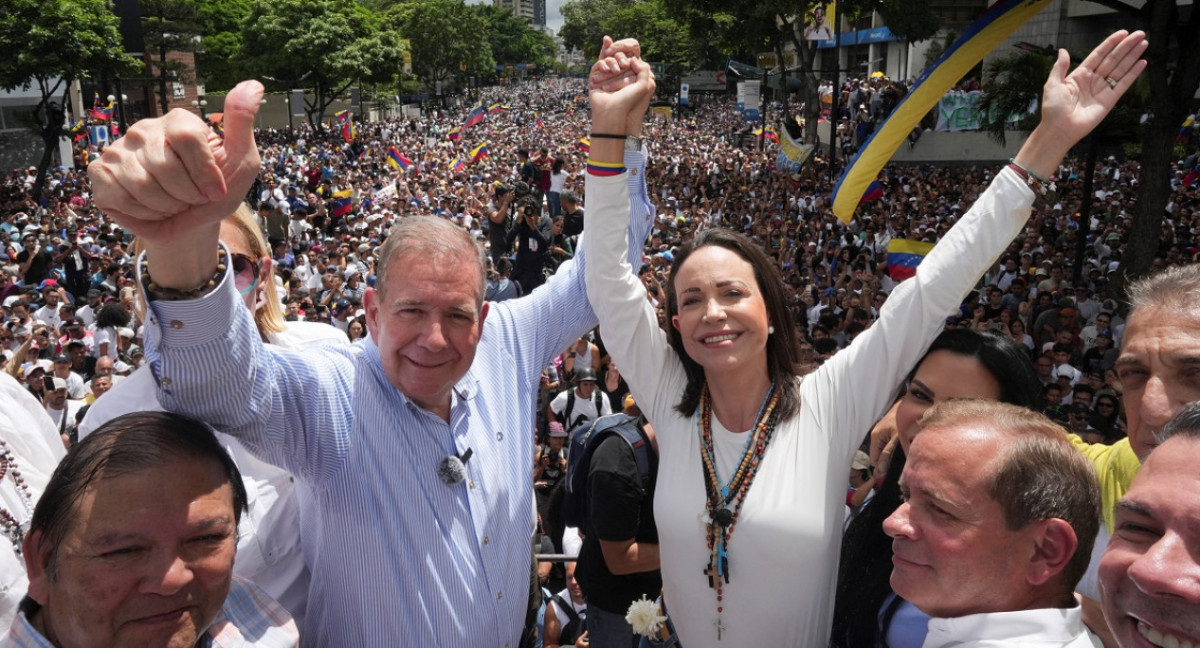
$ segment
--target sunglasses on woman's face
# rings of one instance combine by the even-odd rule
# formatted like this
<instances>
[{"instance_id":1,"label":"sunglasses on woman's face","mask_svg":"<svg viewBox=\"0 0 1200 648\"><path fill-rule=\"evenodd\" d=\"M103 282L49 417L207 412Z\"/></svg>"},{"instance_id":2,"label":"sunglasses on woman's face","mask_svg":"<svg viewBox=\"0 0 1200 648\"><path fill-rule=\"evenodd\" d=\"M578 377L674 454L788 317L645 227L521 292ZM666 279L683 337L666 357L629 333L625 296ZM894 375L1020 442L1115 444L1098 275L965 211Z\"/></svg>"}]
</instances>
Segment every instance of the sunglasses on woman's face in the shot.
<instances>
[{"instance_id":1,"label":"sunglasses on woman's face","mask_svg":"<svg viewBox=\"0 0 1200 648\"><path fill-rule=\"evenodd\" d=\"M232 262L235 279L235 284L240 294L244 295L254 288L258 280L260 269L259 263L247 255L239 254L232 254Z\"/></svg>"}]
</instances>

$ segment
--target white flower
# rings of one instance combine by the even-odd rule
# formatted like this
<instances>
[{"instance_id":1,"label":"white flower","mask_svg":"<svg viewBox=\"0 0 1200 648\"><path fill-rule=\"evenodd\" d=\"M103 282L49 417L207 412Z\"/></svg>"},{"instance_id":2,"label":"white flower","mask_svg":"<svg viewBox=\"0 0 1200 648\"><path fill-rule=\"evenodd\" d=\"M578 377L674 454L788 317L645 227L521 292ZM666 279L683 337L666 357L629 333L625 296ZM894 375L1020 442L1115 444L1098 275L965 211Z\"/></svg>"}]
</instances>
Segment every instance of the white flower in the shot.
<instances>
[{"instance_id":1,"label":"white flower","mask_svg":"<svg viewBox=\"0 0 1200 648\"><path fill-rule=\"evenodd\" d=\"M625 617L626 621L631 625L634 632L647 637L654 637L668 617L658 615L659 608L657 603L648 599L643 595L642 599L632 602Z\"/></svg>"}]
</instances>

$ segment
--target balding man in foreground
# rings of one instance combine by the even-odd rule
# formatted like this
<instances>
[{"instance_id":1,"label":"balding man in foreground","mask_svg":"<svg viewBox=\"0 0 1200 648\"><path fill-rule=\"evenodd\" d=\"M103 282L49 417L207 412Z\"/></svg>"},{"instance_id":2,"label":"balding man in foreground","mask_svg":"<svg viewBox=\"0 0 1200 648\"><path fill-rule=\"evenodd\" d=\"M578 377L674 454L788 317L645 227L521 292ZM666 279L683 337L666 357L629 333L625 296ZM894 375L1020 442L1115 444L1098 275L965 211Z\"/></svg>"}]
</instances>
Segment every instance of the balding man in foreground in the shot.
<instances>
[{"instance_id":1,"label":"balding man in foreground","mask_svg":"<svg viewBox=\"0 0 1200 648\"><path fill-rule=\"evenodd\" d=\"M1036 645L1041 647L1098 648L1101 644L1085 627L1073 591L1086 566L1099 521L1099 492L1091 465L1063 438L1060 428L1044 416L1012 405L981 401L950 401L935 407L924 416L899 484L906 501L884 523L884 531L893 538L894 557L891 584L896 593L932 617L924 648Z\"/></svg>"}]
</instances>

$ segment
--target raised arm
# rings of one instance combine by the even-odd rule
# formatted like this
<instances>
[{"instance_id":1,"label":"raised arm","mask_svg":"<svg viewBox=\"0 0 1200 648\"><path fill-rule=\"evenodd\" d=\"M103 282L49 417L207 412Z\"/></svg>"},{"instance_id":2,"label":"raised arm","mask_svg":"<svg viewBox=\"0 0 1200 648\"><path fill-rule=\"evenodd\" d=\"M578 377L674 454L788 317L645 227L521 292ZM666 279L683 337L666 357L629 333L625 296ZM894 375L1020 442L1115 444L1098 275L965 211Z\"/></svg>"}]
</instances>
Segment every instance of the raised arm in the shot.
<instances>
[{"instance_id":1,"label":"raised arm","mask_svg":"<svg viewBox=\"0 0 1200 648\"><path fill-rule=\"evenodd\" d=\"M214 133L198 116L179 108L162 118L139 121L88 167L96 204L121 226L139 236L146 248L152 282L159 288L188 291L205 285L216 269L219 223L236 209L256 178L261 161L253 135L253 125L264 89L257 81L244 81L225 98L225 138Z\"/></svg>"}]
</instances>

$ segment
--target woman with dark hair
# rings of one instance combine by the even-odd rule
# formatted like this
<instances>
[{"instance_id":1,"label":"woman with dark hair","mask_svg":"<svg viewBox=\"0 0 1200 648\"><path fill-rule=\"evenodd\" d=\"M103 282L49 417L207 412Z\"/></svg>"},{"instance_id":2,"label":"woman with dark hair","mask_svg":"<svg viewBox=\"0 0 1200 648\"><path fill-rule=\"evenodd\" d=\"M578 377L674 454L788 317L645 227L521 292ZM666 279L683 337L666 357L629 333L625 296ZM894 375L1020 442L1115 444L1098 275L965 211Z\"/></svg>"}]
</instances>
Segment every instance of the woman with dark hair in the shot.
<instances>
[{"instance_id":1,"label":"woman with dark hair","mask_svg":"<svg viewBox=\"0 0 1200 648\"><path fill-rule=\"evenodd\" d=\"M118 330L129 325L132 317L128 310L118 302L109 302L97 313L94 325L94 340L93 355L97 358L108 356L115 361L118 357Z\"/></svg>"},{"instance_id":2,"label":"woman with dark hair","mask_svg":"<svg viewBox=\"0 0 1200 648\"><path fill-rule=\"evenodd\" d=\"M587 184L589 211L585 276L588 297L600 321L608 351L626 377L633 396L658 433L660 460L654 510L661 543L651 550L627 549L627 561L640 565L660 561L666 602L683 646L821 646L828 642L848 468L865 431L891 401L896 387L933 341L945 320L1025 225L1033 202L1068 150L1099 123L1144 67L1145 35L1119 32L1108 38L1069 76L1069 56L1062 50L1045 86L1042 122L972 207L936 244L912 277L895 287L874 324L810 375L798 378L794 325L780 276L761 249L741 236L709 229L674 255L666 300L668 332L661 331L644 287L627 261L629 218L653 218L627 209L629 187L623 164L624 133L637 132L654 90L654 79L635 41L605 41L591 77L592 132Z\"/></svg>"},{"instance_id":3,"label":"woman with dark hair","mask_svg":"<svg viewBox=\"0 0 1200 648\"><path fill-rule=\"evenodd\" d=\"M886 646L892 648L921 647L929 617L893 594L889 582L892 566L891 538L883 532L882 522L902 504L898 481L905 464L907 449L915 436L921 415L935 404L952 399L991 399L1039 410L1040 385L1024 350L1011 340L997 334L966 329L953 329L942 332L901 386L901 394L893 409L899 449L884 450L879 461L886 471L875 495L850 523L843 538L830 646L840 648Z\"/></svg>"},{"instance_id":4,"label":"woman with dark hair","mask_svg":"<svg viewBox=\"0 0 1200 648\"><path fill-rule=\"evenodd\" d=\"M1124 425L1120 415L1120 399L1108 391L1104 391L1097 395L1091 416L1090 425L1105 436L1105 443L1112 443L1124 436Z\"/></svg>"}]
</instances>

